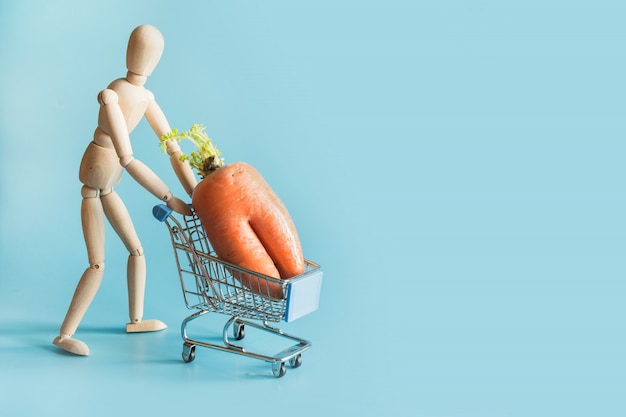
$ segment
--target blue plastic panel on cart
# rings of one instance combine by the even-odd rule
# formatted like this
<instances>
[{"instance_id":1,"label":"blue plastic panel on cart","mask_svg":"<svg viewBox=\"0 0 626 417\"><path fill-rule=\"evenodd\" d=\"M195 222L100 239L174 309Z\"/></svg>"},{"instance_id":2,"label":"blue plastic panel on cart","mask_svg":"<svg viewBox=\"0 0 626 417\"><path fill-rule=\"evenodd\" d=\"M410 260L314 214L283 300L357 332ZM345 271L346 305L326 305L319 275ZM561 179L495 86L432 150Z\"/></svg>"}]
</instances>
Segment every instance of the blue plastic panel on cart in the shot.
<instances>
[{"instance_id":1,"label":"blue plastic panel on cart","mask_svg":"<svg viewBox=\"0 0 626 417\"><path fill-rule=\"evenodd\" d=\"M285 322L293 321L318 309L323 273L320 269L300 278L295 279L288 284L288 289Z\"/></svg>"}]
</instances>

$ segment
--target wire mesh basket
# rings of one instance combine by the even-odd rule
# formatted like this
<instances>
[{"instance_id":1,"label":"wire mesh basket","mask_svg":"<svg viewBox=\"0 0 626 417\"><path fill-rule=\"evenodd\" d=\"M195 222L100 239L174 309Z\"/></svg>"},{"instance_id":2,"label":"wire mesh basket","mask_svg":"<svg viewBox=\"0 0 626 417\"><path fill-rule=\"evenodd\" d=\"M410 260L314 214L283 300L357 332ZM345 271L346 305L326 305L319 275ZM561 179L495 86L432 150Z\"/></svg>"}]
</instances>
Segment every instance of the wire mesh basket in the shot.
<instances>
[{"instance_id":1,"label":"wire mesh basket","mask_svg":"<svg viewBox=\"0 0 626 417\"><path fill-rule=\"evenodd\" d=\"M302 361L301 353L311 347L311 342L285 333L267 322L291 322L318 309L323 274L318 264L305 259L305 270L301 275L285 280L275 278L223 261L217 257L196 214L189 216L174 215L171 209L164 205L158 205L153 208L153 216L168 226L186 307L197 311L183 320L180 331L183 339L183 359L190 363L195 357L195 346L201 346L239 354L271 362L274 376L281 377L286 373L285 363L289 363L291 367L299 367ZM244 339L246 325L296 341L296 345L291 346L275 355L268 355L251 352L242 346L231 342L228 335L231 326L234 340ZM230 316L223 329L223 345L189 338L187 334L187 324L210 311Z\"/></svg>"}]
</instances>

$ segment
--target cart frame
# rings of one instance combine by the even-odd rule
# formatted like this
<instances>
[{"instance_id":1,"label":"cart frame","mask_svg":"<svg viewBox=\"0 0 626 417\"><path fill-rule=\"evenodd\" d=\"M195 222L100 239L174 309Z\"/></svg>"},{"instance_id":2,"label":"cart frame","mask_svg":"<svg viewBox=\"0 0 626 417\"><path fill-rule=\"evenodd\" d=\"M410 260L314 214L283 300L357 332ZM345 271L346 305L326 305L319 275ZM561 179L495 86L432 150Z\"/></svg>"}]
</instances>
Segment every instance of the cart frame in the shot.
<instances>
[{"instance_id":1,"label":"cart frame","mask_svg":"<svg viewBox=\"0 0 626 417\"><path fill-rule=\"evenodd\" d=\"M195 359L196 345L265 361L271 364L273 376L280 378L285 375L287 363L292 369L302 365L302 353L311 348L312 342L284 332L280 328L272 326L268 322L292 321L317 309L322 279L322 272L318 264L305 259L305 270L303 274L286 280L276 279L238 266L219 259L216 255L197 216L175 215L164 203L153 207L153 216L167 225L170 236L186 307L196 311L181 322L181 336L183 340L182 359L188 363ZM244 338L246 325L289 340L297 342L274 355L267 355L251 351L243 346L232 342L229 333L236 342ZM188 324L210 312L215 312L230 316L222 330L222 345L189 337ZM269 284L280 285L285 296L280 299L270 297ZM256 277L253 286L249 276Z\"/></svg>"}]
</instances>

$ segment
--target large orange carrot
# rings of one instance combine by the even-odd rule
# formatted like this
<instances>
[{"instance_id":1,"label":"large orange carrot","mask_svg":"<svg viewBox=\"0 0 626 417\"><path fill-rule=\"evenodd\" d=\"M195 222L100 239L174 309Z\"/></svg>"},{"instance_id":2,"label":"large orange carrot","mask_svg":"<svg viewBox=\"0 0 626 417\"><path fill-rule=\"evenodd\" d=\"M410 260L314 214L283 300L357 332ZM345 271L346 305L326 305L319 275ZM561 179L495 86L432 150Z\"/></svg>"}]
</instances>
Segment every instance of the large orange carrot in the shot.
<instances>
[{"instance_id":1,"label":"large orange carrot","mask_svg":"<svg viewBox=\"0 0 626 417\"><path fill-rule=\"evenodd\" d=\"M216 253L223 260L253 271L276 278L291 278L304 272L304 260L300 242L294 223L282 202L256 169L244 162L237 162L218 169L203 179L195 188L192 198L192 205L199 218ZM267 282L259 282L256 277L250 277L250 286L262 293ZM283 296L279 286L275 284L270 287L272 297Z\"/></svg>"},{"instance_id":2,"label":"large orange carrot","mask_svg":"<svg viewBox=\"0 0 626 417\"><path fill-rule=\"evenodd\" d=\"M258 171L250 165L243 162L237 162L224 166L221 160L216 157L220 154L204 133L202 125L194 125L191 131L180 134L175 130L171 136L165 136L164 141L184 137L192 139L204 155L194 154L186 158L200 173L203 178L194 189L192 197L192 205L201 222L218 257L233 264L275 278L286 279L304 273L304 259L300 241L293 221L283 203ZM281 286L253 276L240 277L242 283L255 292L277 298L283 298Z\"/></svg>"}]
</instances>

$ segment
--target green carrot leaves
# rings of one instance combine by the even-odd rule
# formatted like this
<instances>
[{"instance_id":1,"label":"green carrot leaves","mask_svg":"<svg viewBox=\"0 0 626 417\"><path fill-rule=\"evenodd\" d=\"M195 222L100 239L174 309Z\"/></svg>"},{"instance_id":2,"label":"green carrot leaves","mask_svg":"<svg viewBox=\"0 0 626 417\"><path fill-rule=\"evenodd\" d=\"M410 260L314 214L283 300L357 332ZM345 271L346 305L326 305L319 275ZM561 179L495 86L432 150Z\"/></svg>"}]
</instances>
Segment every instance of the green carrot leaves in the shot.
<instances>
[{"instance_id":1,"label":"green carrot leaves","mask_svg":"<svg viewBox=\"0 0 626 417\"><path fill-rule=\"evenodd\" d=\"M183 139L187 139L195 145L196 149L188 155L183 153L180 158L181 161L188 161L191 167L197 170L199 175L203 178L212 171L223 166L223 158L218 158L221 154L215 145L213 145L211 140L205 131L204 125L200 124L193 124L188 131L179 132L176 128L161 137L160 146L163 152L167 152L167 142L172 140L179 142Z\"/></svg>"}]
</instances>

